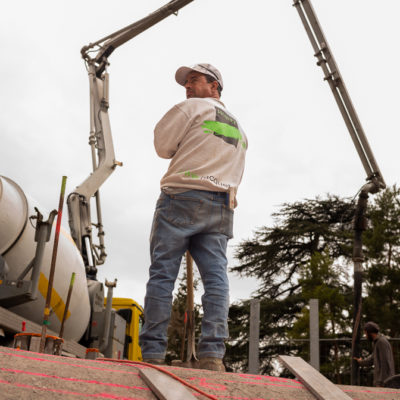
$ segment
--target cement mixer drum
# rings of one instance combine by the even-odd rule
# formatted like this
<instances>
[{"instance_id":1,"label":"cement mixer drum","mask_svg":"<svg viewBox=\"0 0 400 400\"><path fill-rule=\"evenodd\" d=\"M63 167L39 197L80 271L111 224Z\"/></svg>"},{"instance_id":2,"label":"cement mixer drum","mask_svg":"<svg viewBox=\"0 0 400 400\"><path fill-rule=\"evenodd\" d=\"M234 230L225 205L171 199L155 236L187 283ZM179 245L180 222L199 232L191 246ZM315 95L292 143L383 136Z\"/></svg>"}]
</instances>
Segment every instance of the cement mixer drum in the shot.
<instances>
[{"instance_id":1,"label":"cement mixer drum","mask_svg":"<svg viewBox=\"0 0 400 400\"><path fill-rule=\"evenodd\" d=\"M35 238L35 229L28 217L36 214L33 207L37 207L45 217L49 214L33 200L27 197L19 186L11 179L0 176L0 255L6 263L9 269L7 279L15 280L34 258L36 246ZM60 327L72 273L76 272L75 281L64 331L64 338L78 341L83 335L88 325L90 314L90 308L85 269L81 255L67 230L61 227L57 255L56 267L51 302L50 329L58 333ZM9 307L10 310L23 317L40 324L42 323L53 248L56 221L54 221L50 241L46 243L38 287L38 294L37 299L14 307ZM25 279L31 278L29 273Z\"/></svg>"}]
</instances>

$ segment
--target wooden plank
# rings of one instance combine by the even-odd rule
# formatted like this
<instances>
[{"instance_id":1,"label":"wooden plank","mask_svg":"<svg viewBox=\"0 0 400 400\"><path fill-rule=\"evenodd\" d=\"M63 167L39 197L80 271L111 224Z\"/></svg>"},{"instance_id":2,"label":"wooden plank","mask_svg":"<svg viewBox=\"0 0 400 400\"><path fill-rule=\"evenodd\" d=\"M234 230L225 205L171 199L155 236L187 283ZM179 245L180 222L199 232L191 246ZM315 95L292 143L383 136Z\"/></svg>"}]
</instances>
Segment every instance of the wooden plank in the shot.
<instances>
[{"instance_id":1,"label":"wooden plank","mask_svg":"<svg viewBox=\"0 0 400 400\"><path fill-rule=\"evenodd\" d=\"M340 389L301 358L300 357L278 356L278 358L286 368L288 368L307 388L318 400L353 400Z\"/></svg>"},{"instance_id":2,"label":"wooden plank","mask_svg":"<svg viewBox=\"0 0 400 400\"><path fill-rule=\"evenodd\" d=\"M152 368L147 368L139 370L139 375L145 382L157 397L158 399L163 400L197 400L191 393L183 384L164 373Z\"/></svg>"}]
</instances>

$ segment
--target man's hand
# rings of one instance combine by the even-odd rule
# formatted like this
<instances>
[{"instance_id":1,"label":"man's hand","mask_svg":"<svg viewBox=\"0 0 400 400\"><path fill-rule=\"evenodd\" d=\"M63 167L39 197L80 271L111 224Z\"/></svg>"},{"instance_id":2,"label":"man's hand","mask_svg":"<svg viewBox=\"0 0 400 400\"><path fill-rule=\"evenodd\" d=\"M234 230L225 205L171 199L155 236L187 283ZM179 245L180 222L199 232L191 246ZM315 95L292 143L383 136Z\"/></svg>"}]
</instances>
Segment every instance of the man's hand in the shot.
<instances>
[{"instance_id":1,"label":"man's hand","mask_svg":"<svg viewBox=\"0 0 400 400\"><path fill-rule=\"evenodd\" d=\"M357 361L359 364L362 360L362 358L358 358L354 357L352 358Z\"/></svg>"}]
</instances>

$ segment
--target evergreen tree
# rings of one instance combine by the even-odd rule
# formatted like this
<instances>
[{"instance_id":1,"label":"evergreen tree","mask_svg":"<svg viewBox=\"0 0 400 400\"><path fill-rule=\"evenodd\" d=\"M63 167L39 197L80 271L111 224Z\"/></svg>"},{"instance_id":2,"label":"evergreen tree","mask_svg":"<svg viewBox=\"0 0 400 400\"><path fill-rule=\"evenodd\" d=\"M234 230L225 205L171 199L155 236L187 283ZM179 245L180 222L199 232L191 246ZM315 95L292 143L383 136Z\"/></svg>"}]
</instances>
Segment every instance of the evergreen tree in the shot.
<instances>
[{"instance_id":1,"label":"evergreen tree","mask_svg":"<svg viewBox=\"0 0 400 400\"><path fill-rule=\"evenodd\" d=\"M321 254L317 252L313 254L308 265L303 266L300 272L299 283L302 290L302 297L308 303L312 299L318 299L320 314L319 318L320 324L320 337L336 337L338 332L352 334L348 330L349 304L351 304L351 295L352 288L348 285L349 281L349 273L342 265L334 263L326 253ZM297 338L304 337L309 337L308 327L309 325L308 310L294 324L292 332Z\"/></svg>"},{"instance_id":2,"label":"evergreen tree","mask_svg":"<svg viewBox=\"0 0 400 400\"><path fill-rule=\"evenodd\" d=\"M262 227L255 232L255 238L241 242L235 255L241 264L231 269L243 276L257 277L261 283L255 295L261 300L260 345L260 353L261 369L263 373L271 373L275 367L271 361L279 354L298 354L301 348L294 346L289 350L287 346L291 331L308 302L307 287L302 288L309 282L310 289L315 283L317 270L309 270L310 266L318 265L317 258L324 254L328 259L335 260L336 272L345 270L338 265L346 266L351 259L352 238L351 223L355 207L348 199L342 199L337 196L328 195L326 199L319 198L284 205L274 216L274 227ZM232 339L229 343L226 360L235 368L247 368L247 350L249 307L248 301L232 306L230 312L230 335ZM237 320L241 321L242 329L237 328ZM345 276L336 283L340 284L345 280ZM333 288L332 296L336 293Z\"/></svg>"},{"instance_id":3,"label":"evergreen tree","mask_svg":"<svg viewBox=\"0 0 400 400\"><path fill-rule=\"evenodd\" d=\"M344 261L348 261L351 256L352 241L351 224L354 212L354 205L346 199L341 199L337 196L328 195L326 199L307 200L291 204L285 203L279 212L273 214L275 222L274 227L263 227L257 230L253 239L244 241L239 244L236 256L240 264L230 270L244 276L255 277L260 280L260 286L257 293L259 297L274 299L300 292L300 286L298 280L299 269L309 262L314 253L327 251L330 257L335 260L345 256Z\"/></svg>"},{"instance_id":4,"label":"evergreen tree","mask_svg":"<svg viewBox=\"0 0 400 400\"><path fill-rule=\"evenodd\" d=\"M325 339L321 344L322 372L337 383L349 383L338 379L350 366L349 343L340 342L339 337L351 337L353 309L352 276L353 272L352 253L353 235L352 226L355 204L348 200L329 195L324 199L319 198L284 205L274 215L274 227L261 227L255 233L254 238L243 241L237 248L236 256L240 264L231 270L243 276L259 278L260 285L255 294L261 301L260 344L260 360L263 373L275 372L272 360L280 354L302 355L308 360L308 344L285 347L289 341L309 337L309 313L307 305L311 298L318 298L320 302L320 338ZM368 213L371 224L363 236L366 257L364 278L363 321L373 320L379 324L384 332L393 337L400 336L400 191L395 185L370 199ZM230 310L230 329L231 339L227 347L226 359L231 366L244 372L247 368L249 309L249 301L233 304Z\"/></svg>"},{"instance_id":5,"label":"evergreen tree","mask_svg":"<svg viewBox=\"0 0 400 400\"><path fill-rule=\"evenodd\" d=\"M369 218L371 222L371 228L366 232L364 241L367 248L367 261L365 265L365 296L363 308L364 319L376 321L385 333L392 337L400 337L400 302L400 189L394 186L377 195L369 209Z\"/></svg>"},{"instance_id":6,"label":"evergreen tree","mask_svg":"<svg viewBox=\"0 0 400 400\"><path fill-rule=\"evenodd\" d=\"M342 373L349 367L348 358L351 354L347 351L347 358L339 357L339 343L335 340L340 336L351 336L351 328L349 315L351 315L352 291L348 284L348 272L339 264L335 265L327 254L314 253L309 264L304 266L300 274L299 282L301 286L303 297L307 305L311 299L319 299L319 337L326 340L320 343L320 354L321 358L320 369L325 376L337 383L343 383L340 378ZM309 325L310 319L309 308L305 306L289 333L289 337L296 339L308 339L310 335ZM299 356L309 360L309 348L308 344L302 347Z\"/></svg>"}]
</instances>

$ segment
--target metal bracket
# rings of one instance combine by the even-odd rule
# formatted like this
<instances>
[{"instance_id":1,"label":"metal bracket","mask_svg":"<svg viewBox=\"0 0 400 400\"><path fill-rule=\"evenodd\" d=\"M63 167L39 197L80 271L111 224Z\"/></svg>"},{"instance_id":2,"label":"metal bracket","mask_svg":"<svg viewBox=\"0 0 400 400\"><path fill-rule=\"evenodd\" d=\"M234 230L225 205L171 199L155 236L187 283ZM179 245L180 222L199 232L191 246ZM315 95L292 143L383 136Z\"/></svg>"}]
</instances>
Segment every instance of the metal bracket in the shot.
<instances>
[{"instance_id":1,"label":"metal bracket","mask_svg":"<svg viewBox=\"0 0 400 400\"><path fill-rule=\"evenodd\" d=\"M45 245L50 239L52 226L54 219L57 214L57 210L54 210L50 213L47 221L43 221L43 216L36 207L36 216L31 216L30 220L37 220L35 236L35 240L37 243L35 255L33 259L18 277L16 280L7 280L6 270L3 266L3 273L0 268L0 275L3 275L3 279L0 278L0 305L6 307L22 304L36 299L38 287L38 283L42 266ZM32 269L32 271L30 280L23 280L25 277Z\"/></svg>"}]
</instances>

